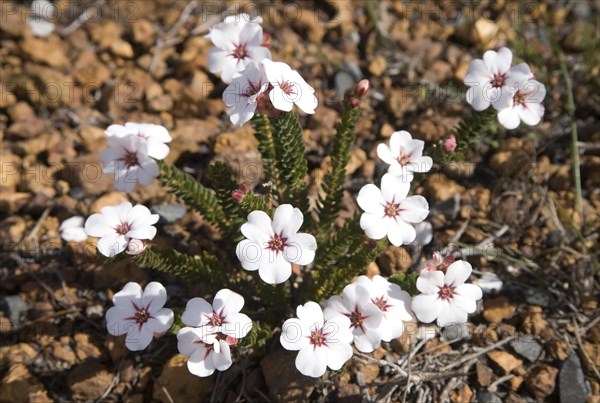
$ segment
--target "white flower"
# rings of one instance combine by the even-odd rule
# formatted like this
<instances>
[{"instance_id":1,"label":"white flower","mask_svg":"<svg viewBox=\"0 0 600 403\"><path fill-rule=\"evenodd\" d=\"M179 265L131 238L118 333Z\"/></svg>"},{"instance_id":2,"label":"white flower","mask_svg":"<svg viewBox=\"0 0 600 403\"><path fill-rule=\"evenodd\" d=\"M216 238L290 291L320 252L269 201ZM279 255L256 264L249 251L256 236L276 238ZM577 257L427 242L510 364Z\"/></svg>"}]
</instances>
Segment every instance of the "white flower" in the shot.
<instances>
[{"instance_id":1,"label":"white flower","mask_svg":"<svg viewBox=\"0 0 600 403\"><path fill-rule=\"evenodd\" d=\"M220 72L222 80L227 84L231 83L235 73L244 70L249 63L253 62L259 62L264 59L271 59L270 51L265 47L261 46L263 39L263 30L259 23L261 20L251 20L245 13L237 16L229 16L224 21L213 26L206 38L211 40L215 46L208 52L208 63L210 72L215 73Z\"/></svg>"},{"instance_id":2,"label":"white flower","mask_svg":"<svg viewBox=\"0 0 600 403\"><path fill-rule=\"evenodd\" d=\"M275 211L273 220L263 211L253 211L248 216L248 222L242 225L241 232L247 239L242 240L236 247L236 254L245 270L253 271L258 270L261 279L270 284L278 284L286 281L291 275L292 263L299 265L308 265L314 260L316 249L316 239L310 234L298 232L303 222L303 214L299 209L287 204L282 204Z\"/></svg>"},{"instance_id":3,"label":"white flower","mask_svg":"<svg viewBox=\"0 0 600 403\"><path fill-rule=\"evenodd\" d=\"M544 108L542 102L546 94L545 86L541 83L535 80L527 80L522 84L517 82L517 89L508 107L503 109L498 112L498 120L506 129L514 129L518 127L521 121L531 126L539 123L544 115Z\"/></svg>"},{"instance_id":4,"label":"white flower","mask_svg":"<svg viewBox=\"0 0 600 403\"><path fill-rule=\"evenodd\" d=\"M414 140L408 131L399 131L392 134L389 147L382 143L377 146L377 153L379 158L389 165L388 172L396 176L401 177L410 182L414 177L414 172L427 172L431 170L433 162L432 158L427 156L423 156L424 141L420 140Z\"/></svg>"},{"instance_id":5,"label":"white flower","mask_svg":"<svg viewBox=\"0 0 600 403\"><path fill-rule=\"evenodd\" d=\"M325 372L327 367L333 370L339 370L352 355L351 343L353 339L353 335L350 329L350 319L343 315L338 315L331 311L324 313L319 305L314 302L307 302L306 304L298 306L296 312L298 318L287 319L282 326L282 333L280 337L280 341L283 347L288 350L299 351L295 361L297 369L304 375L314 377L321 377Z\"/></svg>"},{"instance_id":6,"label":"white flower","mask_svg":"<svg viewBox=\"0 0 600 403\"><path fill-rule=\"evenodd\" d=\"M203 377L209 376L216 370L223 371L229 368L232 363L230 349L230 345L235 345L239 339L247 335L252 326L252 322L248 316L239 312L244 304L244 297L228 289L222 289L216 295L212 305L202 298L194 298L188 301L181 319L188 326L180 330L177 335L178 343L178 350L189 358L187 365L190 372L195 375Z\"/></svg>"},{"instance_id":7,"label":"white flower","mask_svg":"<svg viewBox=\"0 0 600 403\"><path fill-rule=\"evenodd\" d=\"M497 52L490 50L484 53L483 60L479 59L472 60L464 80L465 84L470 87L467 92L466 100L475 110L480 111L487 109L491 105L498 110L503 109L509 106L514 93L513 87L515 82L525 80L532 77L531 71L527 64L522 63L511 68L512 58L512 52L507 48L502 48Z\"/></svg>"},{"instance_id":8,"label":"white flower","mask_svg":"<svg viewBox=\"0 0 600 403\"><path fill-rule=\"evenodd\" d=\"M236 75L232 82L225 90L223 94L223 101L227 106L232 108L230 115L231 122L237 126L241 126L252 118L256 110L259 98L264 94L267 89L269 84L265 74L262 64L251 63L238 75Z\"/></svg>"},{"instance_id":9,"label":"white flower","mask_svg":"<svg viewBox=\"0 0 600 403\"><path fill-rule=\"evenodd\" d=\"M427 221L423 221L415 225L416 237L413 243L419 246L424 246L432 242L433 236L433 229L432 224Z\"/></svg>"},{"instance_id":10,"label":"white flower","mask_svg":"<svg viewBox=\"0 0 600 403\"><path fill-rule=\"evenodd\" d=\"M330 318L335 318L340 315L350 319L350 327L352 331L356 348L362 352L368 353L379 347L381 343L381 337L379 328L382 320L382 312L371 300L368 289L362 285L353 283L346 286L343 291L342 297L336 296L331 297L328 301L324 313Z\"/></svg>"},{"instance_id":11,"label":"white flower","mask_svg":"<svg viewBox=\"0 0 600 403\"><path fill-rule=\"evenodd\" d=\"M81 242L87 240L87 235L85 231L83 226L84 222L84 218L80 216L74 216L62 222L59 228L59 231L63 240L68 241Z\"/></svg>"},{"instance_id":12,"label":"white flower","mask_svg":"<svg viewBox=\"0 0 600 403\"><path fill-rule=\"evenodd\" d=\"M468 262L460 260L453 263L449 266L445 274L441 271L422 272L417 280L416 287L423 294L413 297L412 308L418 319L423 322L430 323L437 319L437 325L443 327L451 324L466 323L468 314L476 311L476 301L482 298L482 289L476 285L465 283L473 270Z\"/></svg>"},{"instance_id":13,"label":"white flower","mask_svg":"<svg viewBox=\"0 0 600 403\"><path fill-rule=\"evenodd\" d=\"M378 307L382 314L382 320L378 330L381 340L388 342L402 335L404 328L403 321L409 321L413 319L411 308L411 297L407 292L402 290L399 285L390 282L386 279L376 274L371 280L365 275L359 277L355 280L355 284L364 286L369 292L370 300L374 305Z\"/></svg>"},{"instance_id":14,"label":"white flower","mask_svg":"<svg viewBox=\"0 0 600 403\"><path fill-rule=\"evenodd\" d=\"M104 132L109 136L124 137L131 134L136 135L144 140L147 145L147 152L148 156L158 160L164 159L168 154L170 150L166 143L170 142L172 139L168 131L164 126L153 124L144 124L128 122L124 126L116 124L110 125Z\"/></svg>"},{"instance_id":15,"label":"white flower","mask_svg":"<svg viewBox=\"0 0 600 403\"><path fill-rule=\"evenodd\" d=\"M100 213L93 214L86 220L84 229L88 236L100 237L97 245L98 251L105 256L112 257L124 251L132 240L152 240L156 234L157 229L153 226L159 219L159 214L151 214L150 210L142 205L137 205L133 207L131 203L124 202L117 206L107 206L102 208Z\"/></svg>"},{"instance_id":16,"label":"white flower","mask_svg":"<svg viewBox=\"0 0 600 403\"><path fill-rule=\"evenodd\" d=\"M292 110L293 104L295 104L304 112L308 114L313 114L318 103L316 96L314 95L315 91L300 75L298 72L285 63L281 62L274 62L270 60L262 60L267 78L273 88L269 93L269 97L274 107L279 110L288 112Z\"/></svg>"},{"instance_id":17,"label":"white flower","mask_svg":"<svg viewBox=\"0 0 600 403\"><path fill-rule=\"evenodd\" d=\"M362 187L358 194L357 201L359 205L365 212L361 215L360 225L369 238L377 240L387 236L390 242L396 246L413 242L416 237L416 229L408 223L418 223L424 220L429 212L429 207L425 198L421 196L406 197L410 189L410 183L388 173L383 176L380 189L373 184L368 184Z\"/></svg>"},{"instance_id":18,"label":"white flower","mask_svg":"<svg viewBox=\"0 0 600 403\"><path fill-rule=\"evenodd\" d=\"M163 308L167 298L166 290L159 282L150 282L143 291L139 284L129 281L122 290L113 296L113 302L114 306L109 309L106 314L107 329L110 334L116 336L127 334L125 342L127 349L134 351L143 350L148 346L154 336L159 336L163 334L173 325L174 315L171 309Z\"/></svg>"},{"instance_id":19,"label":"white flower","mask_svg":"<svg viewBox=\"0 0 600 403\"><path fill-rule=\"evenodd\" d=\"M155 160L148 155L148 144L143 138L133 134L129 134L122 137L117 135L112 135L108 137L108 149L104 150L100 153L104 168L104 173L114 173L115 188L120 191L130 192L134 188L137 182L146 185L152 182L159 175L159 169Z\"/></svg>"}]
</instances>

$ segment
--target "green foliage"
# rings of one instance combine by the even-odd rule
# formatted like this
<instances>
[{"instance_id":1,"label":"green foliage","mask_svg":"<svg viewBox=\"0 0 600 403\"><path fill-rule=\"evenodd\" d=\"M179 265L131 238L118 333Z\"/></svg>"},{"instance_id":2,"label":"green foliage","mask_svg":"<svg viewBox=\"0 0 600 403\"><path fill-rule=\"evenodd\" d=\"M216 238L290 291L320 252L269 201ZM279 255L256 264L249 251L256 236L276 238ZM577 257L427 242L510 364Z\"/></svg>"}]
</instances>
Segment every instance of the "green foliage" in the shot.
<instances>
[{"instance_id":1,"label":"green foliage","mask_svg":"<svg viewBox=\"0 0 600 403\"><path fill-rule=\"evenodd\" d=\"M258 149L261 154L262 161L265 171L265 175L268 181L276 179L275 150L275 145L273 139L273 128L269 119L266 115L256 113L253 117L251 121L255 129L255 136L259 143Z\"/></svg>"},{"instance_id":2,"label":"green foliage","mask_svg":"<svg viewBox=\"0 0 600 403\"><path fill-rule=\"evenodd\" d=\"M239 205L242 211L246 214L248 214L253 211L258 210L265 211L268 215L272 216L272 201L270 196L258 195L253 192L254 191L249 191L242 200Z\"/></svg>"},{"instance_id":3,"label":"green foliage","mask_svg":"<svg viewBox=\"0 0 600 403\"><path fill-rule=\"evenodd\" d=\"M229 224L222 207L214 191L206 187L186 173L174 166L166 163L163 161L159 160L157 161L160 171L159 179L164 186L171 189L173 193L187 204L203 215L204 218L210 222L217 225L222 228Z\"/></svg>"},{"instance_id":4,"label":"green foliage","mask_svg":"<svg viewBox=\"0 0 600 403\"><path fill-rule=\"evenodd\" d=\"M472 110L470 115L465 118L453 132L456 137L457 145L456 149L453 153L447 154L442 151L443 139L433 146L430 152L430 154L435 162L442 163L453 161L462 161L469 152L481 141L494 145L498 136L496 135L498 127L497 120L497 112L494 108L490 107L480 112Z\"/></svg>"},{"instance_id":5,"label":"green foliage","mask_svg":"<svg viewBox=\"0 0 600 403\"><path fill-rule=\"evenodd\" d=\"M224 236L231 237L237 235L240 227L245 221L240 205L233 200L232 196L232 192L237 189L239 185L233 179L233 174L227 165L222 162L216 162L209 166L208 177L209 184L215 192L218 202L227 218L227 220L219 220L219 225Z\"/></svg>"},{"instance_id":6,"label":"green foliage","mask_svg":"<svg viewBox=\"0 0 600 403\"><path fill-rule=\"evenodd\" d=\"M307 162L305 158L306 151L302 135L303 131L296 113L288 112L281 112L277 118L271 120L273 130L272 134L275 152L275 159L277 171L276 187L278 188L281 203L290 203L299 208L303 211L307 211L306 189L307 189L306 177L308 174Z\"/></svg>"},{"instance_id":7,"label":"green foliage","mask_svg":"<svg viewBox=\"0 0 600 403\"><path fill-rule=\"evenodd\" d=\"M344 188L344 184L346 176L346 167L349 161L351 149L355 139L355 129L360 113L359 108L353 108L345 102L341 122L337 123L336 131L331 158L331 169L327 174L323 183L323 188L326 193L325 199L323 200L319 215L319 225L322 230L328 231L339 213Z\"/></svg>"},{"instance_id":8,"label":"green foliage","mask_svg":"<svg viewBox=\"0 0 600 403\"><path fill-rule=\"evenodd\" d=\"M389 277L389 281L398 285L405 291L409 293L412 296L419 294L419 292L416 286L416 282L418 277L420 273L414 272L408 274L404 273L396 274Z\"/></svg>"},{"instance_id":9,"label":"green foliage","mask_svg":"<svg viewBox=\"0 0 600 403\"><path fill-rule=\"evenodd\" d=\"M256 347L264 345L268 339L272 336L272 330L270 326L266 323L257 321L253 321L252 328L248 334L243 338L239 340L237 346L242 348L245 347Z\"/></svg>"},{"instance_id":10,"label":"green foliage","mask_svg":"<svg viewBox=\"0 0 600 403\"><path fill-rule=\"evenodd\" d=\"M187 280L200 281L208 286L215 285L222 287L226 286L221 261L214 255L206 251L202 252L202 254L193 256L179 252L173 249L148 248L143 252L132 259L142 266L155 270L172 274Z\"/></svg>"}]
</instances>

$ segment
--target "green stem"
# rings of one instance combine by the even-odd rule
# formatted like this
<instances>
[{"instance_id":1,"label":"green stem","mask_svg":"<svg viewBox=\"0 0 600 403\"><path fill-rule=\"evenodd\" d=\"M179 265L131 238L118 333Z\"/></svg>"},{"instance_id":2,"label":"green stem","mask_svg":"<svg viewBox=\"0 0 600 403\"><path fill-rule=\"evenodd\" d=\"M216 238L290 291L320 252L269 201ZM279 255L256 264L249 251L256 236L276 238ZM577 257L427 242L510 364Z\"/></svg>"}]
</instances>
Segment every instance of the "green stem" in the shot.
<instances>
[{"instance_id":1,"label":"green stem","mask_svg":"<svg viewBox=\"0 0 600 403\"><path fill-rule=\"evenodd\" d=\"M571 138L571 154L573 177L575 188L575 208L579 215L580 220L577 227L580 228L584 220L583 211L581 178L580 169L580 157L578 143L578 136L577 127L575 119L575 110L576 110L573 93L572 82L564 59L564 55L561 49L556 35L556 31L553 28L551 37L553 50L558 60L561 72L565 83L567 98L566 110L570 120Z\"/></svg>"},{"instance_id":2,"label":"green stem","mask_svg":"<svg viewBox=\"0 0 600 403\"><path fill-rule=\"evenodd\" d=\"M326 176L324 180L323 185L326 195L319 213L319 226L322 231L327 232L337 217L339 212L343 193L344 184L346 177L346 168L350 158L351 149L354 143L355 137L355 128L359 118L360 112L359 108L352 108L345 102L341 122L337 124L336 132L331 159L331 169Z\"/></svg>"},{"instance_id":3,"label":"green stem","mask_svg":"<svg viewBox=\"0 0 600 403\"><path fill-rule=\"evenodd\" d=\"M256 113L252 119L255 130L255 136L259 142L258 149L261 154L264 170L265 168L265 176L268 181L276 179L275 152L275 146L273 140L273 130L269 118L265 115Z\"/></svg>"}]
</instances>

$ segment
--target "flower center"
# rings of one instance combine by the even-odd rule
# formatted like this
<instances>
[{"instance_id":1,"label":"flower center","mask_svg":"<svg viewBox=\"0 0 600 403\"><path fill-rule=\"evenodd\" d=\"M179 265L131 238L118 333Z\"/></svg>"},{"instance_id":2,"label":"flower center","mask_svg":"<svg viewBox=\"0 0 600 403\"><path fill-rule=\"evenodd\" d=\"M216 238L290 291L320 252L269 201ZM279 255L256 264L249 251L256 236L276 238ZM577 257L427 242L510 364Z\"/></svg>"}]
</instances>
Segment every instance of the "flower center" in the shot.
<instances>
[{"instance_id":1,"label":"flower center","mask_svg":"<svg viewBox=\"0 0 600 403\"><path fill-rule=\"evenodd\" d=\"M136 323L141 324L146 323L148 320L150 316L147 310L143 308L138 310L137 310L134 315Z\"/></svg>"},{"instance_id":2,"label":"flower center","mask_svg":"<svg viewBox=\"0 0 600 403\"><path fill-rule=\"evenodd\" d=\"M213 312L212 316L209 321L209 325L217 327L220 326L224 323L224 318L219 314L215 312Z\"/></svg>"},{"instance_id":3,"label":"flower center","mask_svg":"<svg viewBox=\"0 0 600 403\"><path fill-rule=\"evenodd\" d=\"M381 297L372 299L371 301L383 312L388 311L386 310L392 306L388 304L386 299L382 296Z\"/></svg>"},{"instance_id":4,"label":"flower center","mask_svg":"<svg viewBox=\"0 0 600 403\"><path fill-rule=\"evenodd\" d=\"M136 152L126 150L124 155L120 160L124 162L126 168L128 168L139 165L138 157Z\"/></svg>"},{"instance_id":5,"label":"flower center","mask_svg":"<svg viewBox=\"0 0 600 403\"><path fill-rule=\"evenodd\" d=\"M312 331L309 337L310 344L312 344L314 349L318 347L325 346L327 346L327 336L330 334L324 332L323 328L319 328L318 330Z\"/></svg>"},{"instance_id":6,"label":"flower center","mask_svg":"<svg viewBox=\"0 0 600 403\"><path fill-rule=\"evenodd\" d=\"M401 209L399 204L387 202L385 206L384 207L384 212L385 216L390 217L395 217L400 214Z\"/></svg>"},{"instance_id":7,"label":"flower center","mask_svg":"<svg viewBox=\"0 0 600 403\"><path fill-rule=\"evenodd\" d=\"M363 326L364 320L368 318L368 316L363 316L361 312L358 310L358 306L356 306L354 312L349 313L345 314L350 320L351 322L351 328L359 328L363 329Z\"/></svg>"},{"instance_id":8,"label":"flower center","mask_svg":"<svg viewBox=\"0 0 600 403\"><path fill-rule=\"evenodd\" d=\"M494 75L491 81L490 81L493 88L498 88L504 86L504 84L506 80L506 76L503 74L494 74Z\"/></svg>"},{"instance_id":9,"label":"flower center","mask_svg":"<svg viewBox=\"0 0 600 403\"><path fill-rule=\"evenodd\" d=\"M283 92L284 92L288 95L295 94L294 90L293 92L294 86L294 85L288 81L279 84L279 86Z\"/></svg>"},{"instance_id":10,"label":"flower center","mask_svg":"<svg viewBox=\"0 0 600 403\"><path fill-rule=\"evenodd\" d=\"M115 229L115 231L120 235L126 235L129 231L131 227L129 223L123 222L122 221Z\"/></svg>"},{"instance_id":11,"label":"flower center","mask_svg":"<svg viewBox=\"0 0 600 403\"><path fill-rule=\"evenodd\" d=\"M439 287L438 296L439 298L443 300L448 301L453 298L455 287L453 286L444 285L443 287Z\"/></svg>"},{"instance_id":12,"label":"flower center","mask_svg":"<svg viewBox=\"0 0 600 403\"><path fill-rule=\"evenodd\" d=\"M280 235L275 235L269 240L268 245L268 249L269 249L276 252L282 252L283 250L287 245L286 240L287 242L287 238L283 237Z\"/></svg>"},{"instance_id":13,"label":"flower center","mask_svg":"<svg viewBox=\"0 0 600 403\"><path fill-rule=\"evenodd\" d=\"M231 51L230 56L232 56L240 61L245 59L245 58L249 56L247 51L247 47L246 44L236 44L232 52Z\"/></svg>"},{"instance_id":14,"label":"flower center","mask_svg":"<svg viewBox=\"0 0 600 403\"><path fill-rule=\"evenodd\" d=\"M513 99L514 105L521 105L525 106L526 101L526 97L524 93L521 91L517 91L514 96Z\"/></svg>"},{"instance_id":15,"label":"flower center","mask_svg":"<svg viewBox=\"0 0 600 403\"><path fill-rule=\"evenodd\" d=\"M398 157L397 156L397 161L401 166L405 166L410 163L411 154L406 155L401 151Z\"/></svg>"}]
</instances>

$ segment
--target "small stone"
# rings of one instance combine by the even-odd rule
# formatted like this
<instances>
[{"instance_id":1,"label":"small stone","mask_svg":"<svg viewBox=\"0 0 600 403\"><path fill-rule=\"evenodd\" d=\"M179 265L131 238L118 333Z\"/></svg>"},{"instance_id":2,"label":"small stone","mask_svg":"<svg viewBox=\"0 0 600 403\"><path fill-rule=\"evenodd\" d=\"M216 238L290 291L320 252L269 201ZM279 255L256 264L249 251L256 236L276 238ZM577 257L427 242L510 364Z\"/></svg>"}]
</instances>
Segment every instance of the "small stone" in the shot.
<instances>
[{"instance_id":1,"label":"small stone","mask_svg":"<svg viewBox=\"0 0 600 403\"><path fill-rule=\"evenodd\" d=\"M124 193L120 192L112 192L99 197L92 205L90 210L94 213L99 213L102 208L108 206L115 206L127 201L127 197Z\"/></svg>"},{"instance_id":2,"label":"small stone","mask_svg":"<svg viewBox=\"0 0 600 403\"><path fill-rule=\"evenodd\" d=\"M525 384L527 388L534 396L538 400L542 401L554 391L556 378L559 370L546 364L543 364L534 369L526 379ZM570 401L569 401L569 403L575 403Z\"/></svg>"},{"instance_id":3,"label":"small stone","mask_svg":"<svg viewBox=\"0 0 600 403\"><path fill-rule=\"evenodd\" d=\"M473 392L469 386L465 384L463 384L449 396L452 403L461 403L470 402L473 396Z\"/></svg>"},{"instance_id":4,"label":"small stone","mask_svg":"<svg viewBox=\"0 0 600 403\"><path fill-rule=\"evenodd\" d=\"M501 398L499 397L495 394L487 390L483 389L479 390L477 394L478 398L477 402L480 403L503 403Z\"/></svg>"},{"instance_id":5,"label":"small stone","mask_svg":"<svg viewBox=\"0 0 600 403\"><path fill-rule=\"evenodd\" d=\"M390 124L386 122L381 127L380 131L380 135L385 138L389 138L395 131L394 127Z\"/></svg>"},{"instance_id":6,"label":"small stone","mask_svg":"<svg viewBox=\"0 0 600 403\"><path fill-rule=\"evenodd\" d=\"M69 345L65 345L58 341L52 341L47 347L54 358L61 361L65 363L70 367L76 362L77 358L75 354Z\"/></svg>"},{"instance_id":7,"label":"small stone","mask_svg":"<svg viewBox=\"0 0 600 403\"><path fill-rule=\"evenodd\" d=\"M23 319L26 317L28 309L27 304L19 295L5 296L0 302L0 308L11 321L14 327L16 328L20 326Z\"/></svg>"},{"instance_id":8,"label":"small stone","mask_svg":"<svg viewBox=\"0 0 600 403\"><path fill-rule=\"evenodd\" d=\"M0 366L7 366L18 363L23 363L27 364L28 362L36 357L37 353L28 343L18 343L18 344L0 347Z\"/></svg>"},{"instance_id":9,"label":"small stone","mask_svg":"<svg viewBox=\"0 0 600 403\"><path fill-rule=\"evenodd\" d=\"M165 403L169 402L204 401L211 395L214 384L215 375L208 377L197 377L190 373L187 367L187 357L181 354L177 354L167 361L160 375L154 384L152 398L161 402Z\"/></svg>"},{"instance_id":10,"label":"small stone","mask_svg":"<svg viewBox=\"0 0 600 403\"><path fill-rule=\"evenodd\" d=\"M387 66L386 60L385 57L381 56L382 55L378 55L373 58L368 67L369 72L373 75L377 77L381 76L385 71Z\"/></svg>"},{"instance_id":11,"label":"small stone","mask_svg":"<svg viewBox=\"0 0 600 403\"><path fill-rule=\"evenodd\" d=\"M511 348L518 354L526 359L531 362L535 362L539 357L543 349L541 345L536 341L532 338L528 337L527 339L523 338L515 340L510 343Z\"/></svg>"},{"instance_id":12,"label":"small stone","mask_svg":"<svg viewBox=\"0 0 600 403\"><path fill-rule=\"evenodd\" d=\"M94 360L88 360L72 368L67 377L67 383L71 390L73 399L90 401L99 399L112 383L113 375L101 364Z\"/></svg>"},{"instance_id":13,"label":"small stone","mask_svg":"<svg viewBox=\"0 0 600 403\"><path fill-rule=\"evenodd\" d=\"M491 323L499 323L508 318L512 317L515 313L516 307L515 305L510 303L509 299L504 296L502 296L495 298L488 298L484 299L484 308L483 315L486 320Z\"/></svg>"},{"instance_id":14,"label":"small stone","mask_svg":"<svg viewBox=\"0 0 600 403\"><path fill-rule=\"evenodd\" d=\"M586 386L584 374L577 354L573 353L562 363L558 377L559 377L559 395L561 403L585 403L589 394Z\"/></svg>"},{"instance_id":15,"label":"small stone","mask_svg":"<svg viewBox=\"0 0 600 403\"><path fill-rule=\"evenodd\" d=\"M118 39L110 45L110 49L113 54L120 57L126 59L131 59L134 55L133 49L131 45L127 42L121 39Z\"/></svg>"},{"instance_id":16,"label":"small stone","mask_svg":"<svg viewBox=\"0 0 600 403\"><path fill-rule=\"evenodd\" d=\"M96 344L92 342L92 335L85 333L77 333L74 335L75 345L75 353L78 359L82 361L91 358L96 359L100 359L103 355L103 353Z\"/></svg>"},{"instance_id":17,"label":"small stone","mask_svg":"<svg viewBox=\"0 0 600 403\"><path fill-rule=\"evenodd\" d=\"M377 263L382 272L387 276L394 274L407 272L412 265L412 258L408 252L404 247L389 246L384 252L384 253L377 258Z\"/></svg>"},{"instance_id":18,"label":"small stone","mask_svg":"<svg viewBox=\"0 0 600 403\"><path fill-rule=\"evenodd\" d=\"M178 203L169 203L155 206L151 208L151 212L160 216L159 223L174 223L186 215L186 206Z\"/></svg>"},{"instance_id":19,"label":"small stone","mask_svg":"<svg viewBox=\"0 0 600 403\"><path fill-rule=\"evenodd\" d=\"M522 360L507 352L499 350L491 351L492 352L487 353L488 358L489 358L503 370L505 374L507 374L516 369L521 367L523 364Z\"/></svg>"},{"instance_id":20,"label":"small stone","mask_svg":"<svg viewBox=\"0 0 600 403\"><path fill-rule=\"evenodd\" d=\"M62 40L43 39L32 37L26 37L21 44L21 48L23 51L32 61L48 65L54 67L67 67L69 64L69 60L65 53Z\"/></svg>"},{"instance_id":21,"label":"small stone","mask_svg":"<svg viewBox=\"0 0 600 403\"><path fill-rule=\"evenodd\" d=\"M492 383L494 379L494 375L492 369L490 368L482 362L478 361L476 365L476 371L477 381L480 385L484 387L488 387Z\"/></svg>"},{"instance_id":22,"label":"small stone","mask_svg":"<svg viewBox=\"0 0 600 403\"><path fill-rule=\"evenodd\" d=\"M157 112L162 112L171 110L173 107L173 99L167 94L163 94L151 99L148 103L150 110Z\"/></svg>"},{"instance_id":23,"label":"small stone","mask_svg":"<svg viewBox=\"0 0 600 403\"><path fill-rule=\"evenodd\" d=\"M145 19L141 19L134 24L131 24L134 42L139 44L147 48L153 45L154 41L154 34L155 30L154 25L152 22Z\"/></svg>"},{"instance_id":24,"label":"small stone","mask_svg":"<svg viewBox=\"0 0 600 403\"><path fill-rule=\"evenodd\" d=\"M533 335L540 335L546 328L548 324L544 318L542 314L542 309L538 306L528 306L525 312L521 313L522 324L522 328L525 333Z\"/></svg>"},{"instance_id":25,"label":"small stone","mask_svg":"<svg viewBox=\"0 0 600 403\"><path fill-rule=\"evenodd\" d=\"M532 288L528 288L524 290L524 295L526 303L530 305L536 305L546 309L550 303L550 295L546 290Z\"/></svg>"},{"instance_id":26,"label":"small stone","mask_svg":"<svg viewBox=\"0 0 600 403\"><path fill-rule=\"evenodd\" d=\"M18 363L11 366L0 384L0 394L2 402L12 403L31 402L41 403L52 402L52 400L48 397L47 392L43 384L32 375L24 364Z\"/></svg>"},{"instance_id":27,"label":"small stone","mask_svg":"<svg viewBox=\"0 0 600 403\"><path fill-rule=\"evenodd\" d=\"M297 369L294 364L297 353L281 350L277 350L264 358L260 363L261 368L271 396L278 402L305 402L311 394L318 380L312 378L303 376Z\"/></svg>"},{"instance_id":28,"label":"small stone","mask_svg":"<svg viewBox=\"0 0 600 403\"><path fill-rule=\"evenodd\" d=\"M477 41L481 48L493 48L495 43L495 38L498 31L498 25L494 22L487 18L481 18L476 21L474 26L475 40Z\"/></svg>"},{"instance_id":29,"label":"small stone","mask_svg":"<svg viewBox=\"0 0 600 403\"><path fill-rule=\"evenodd\" d=\"M463 192L464 188L456 182L447 178L443 173L435 173L427 176L425 187L426 194L431 197L430 202L440 200L440 201L447 200Z\"/></svg>"}]
</instances>

